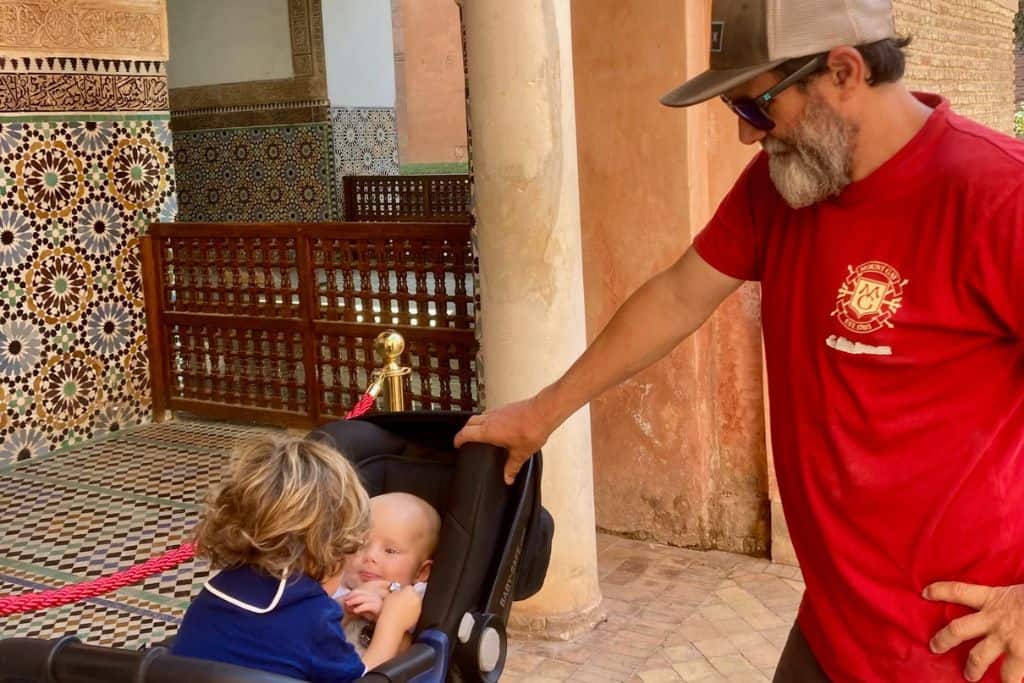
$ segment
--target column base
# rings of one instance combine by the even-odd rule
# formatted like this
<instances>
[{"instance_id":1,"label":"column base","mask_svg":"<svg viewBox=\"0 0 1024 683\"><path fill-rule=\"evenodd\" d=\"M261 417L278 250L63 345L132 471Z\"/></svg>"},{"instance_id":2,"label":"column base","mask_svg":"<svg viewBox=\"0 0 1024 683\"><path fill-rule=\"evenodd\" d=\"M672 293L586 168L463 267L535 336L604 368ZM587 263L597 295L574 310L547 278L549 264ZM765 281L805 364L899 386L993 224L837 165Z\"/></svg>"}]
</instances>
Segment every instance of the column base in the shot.
<instances>
[{"instance_id":1,"label":"column base","mask_svg":"<svg viewBox=\"0 0 1024 683\"><path fill-rule=\"evenodd\" d=\"M795 566L799 566L789 533L780 500L772 500L770 509L771 519L771 559L773 563Z\"/></svg>"},{"instance_id":2,"label":"column base","mask_svg":"<svg viewBox=\"0 0 1024 683\"><path fill-rule=\"evenodd\" d=\"M608 618L603 603L603 599L599 599L595 604L572 613L542 616L538 615L522 615L513 607L507 627L508 635L512 638L523 640L569 641L593 629Z\"/></svg>"}]
</instances>

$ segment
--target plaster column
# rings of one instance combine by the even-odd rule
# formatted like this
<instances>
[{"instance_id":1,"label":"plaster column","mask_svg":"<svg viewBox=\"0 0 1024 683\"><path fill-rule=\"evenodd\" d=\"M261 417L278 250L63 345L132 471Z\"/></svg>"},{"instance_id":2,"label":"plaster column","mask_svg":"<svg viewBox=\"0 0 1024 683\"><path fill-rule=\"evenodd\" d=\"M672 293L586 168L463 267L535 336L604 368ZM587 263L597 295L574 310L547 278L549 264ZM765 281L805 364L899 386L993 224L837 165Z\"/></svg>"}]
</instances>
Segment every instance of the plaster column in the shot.
<instances>
[{"instance_id":1,"label":"plaster column","mask_svg":"<svg viewBox=\"0 0 1024 683\"><path fill-rule=\"evenodd\" d=\"M569 0L463 0L466 35L480 267L483 375L488 406L497 406L529 396L558 377L586 348ZM589 412L585 408L570 418L552 437L545 448L543 502L554 516L556 527L551 563L544 589L533 598L515 606L512 630L542 637L569 638L603 618L597 577Z\"/></svg>"}]
</instances>

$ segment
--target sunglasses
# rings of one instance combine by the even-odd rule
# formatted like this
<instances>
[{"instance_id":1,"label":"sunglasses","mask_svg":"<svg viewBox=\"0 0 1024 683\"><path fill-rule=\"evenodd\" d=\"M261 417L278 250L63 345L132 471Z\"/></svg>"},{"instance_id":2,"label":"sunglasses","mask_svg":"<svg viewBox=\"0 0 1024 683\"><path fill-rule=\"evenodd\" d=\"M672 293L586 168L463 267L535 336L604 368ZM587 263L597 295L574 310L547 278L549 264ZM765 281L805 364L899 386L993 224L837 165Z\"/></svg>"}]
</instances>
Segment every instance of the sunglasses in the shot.
<instances>
[{"instance_id":1,"label":"sunglasses","mask_svg":"<svg viewBox=\"0 0 1024 683\"><path fill-rule=\"evenodd\" d=\"M721 100L738 116L755 128L764 131L771 131L776 125L774 121L767 113L767 107L780 93L818 70L823 60L821 55L813 58L799 69L782 80L762 94L752 98L746 97L731 99L722 94Z\"/></svg>"}]
</instances>

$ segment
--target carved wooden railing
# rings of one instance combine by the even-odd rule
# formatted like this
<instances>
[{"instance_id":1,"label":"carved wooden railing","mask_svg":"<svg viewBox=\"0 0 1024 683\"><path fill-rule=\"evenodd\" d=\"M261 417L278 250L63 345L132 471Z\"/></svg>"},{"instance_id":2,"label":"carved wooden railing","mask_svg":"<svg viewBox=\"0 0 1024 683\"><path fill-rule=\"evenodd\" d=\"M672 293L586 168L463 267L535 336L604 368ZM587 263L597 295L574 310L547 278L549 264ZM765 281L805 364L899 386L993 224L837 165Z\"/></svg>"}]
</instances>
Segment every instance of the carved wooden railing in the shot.
<instances>
[{"instance_id":1,"label":"carved wooden railing","mask_svg":"<svg viewBox=\"0 0 1024 683\"><path fill-rule=\"evenodd\" d=\"M379 331L396 328L406 339L405 363L413 369L406 379L406 396L413 409L473 410L476 406L474 264L467 224L154 224L142 241L154 417L159 420L171 409L212 417L251 420L305 427L340 418L360 397L376 364L372 344Z\"/></svg>"},{"instance_id":2,"label":"carved wooden railing","mask_svg":"<svg viewBox=\"0 0 1024 683\"><path fill-rule=\"evenodd\" d=\"M469 222L471 195L469 175L393 175L389 176L344 176L343 181L344 213L346 221L423 222Z\"/></svg>"}]
</instances>

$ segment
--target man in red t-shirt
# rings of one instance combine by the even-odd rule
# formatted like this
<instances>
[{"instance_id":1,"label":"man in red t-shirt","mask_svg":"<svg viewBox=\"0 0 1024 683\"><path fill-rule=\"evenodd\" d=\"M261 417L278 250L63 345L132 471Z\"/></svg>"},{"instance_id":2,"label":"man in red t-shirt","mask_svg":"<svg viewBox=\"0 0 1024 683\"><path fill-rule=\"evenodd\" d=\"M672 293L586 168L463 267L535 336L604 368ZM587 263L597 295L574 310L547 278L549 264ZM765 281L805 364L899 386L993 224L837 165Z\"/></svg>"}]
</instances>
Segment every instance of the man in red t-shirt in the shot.
<instances>
[{"instance_id":1,"label":"man in red t-shirt","mask_svg":"<svg viewBox=\"0 0 1024 683\"><path fill-rule=\"evenodd\" d=\"M688 106L718 96L738 115L740 140L763 147L681 260L640 287L568 373L534 397L470 419L456 442L485 441L509 447L508 478L564 419L595 396L660 358L700 326L724 298L746 280L760 281L774 453L781 497L807 587L798 617L776 672L776 681L1021 681L1024 676L1024 145L956 115L941 96L910 93L902 83L905 41L894 37L890 4L884 0L714 0L710 69L662 98L668 106Z\"/></svg>"}]
</instances>

